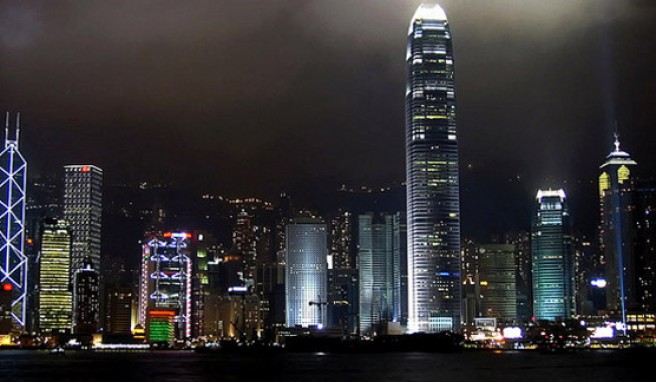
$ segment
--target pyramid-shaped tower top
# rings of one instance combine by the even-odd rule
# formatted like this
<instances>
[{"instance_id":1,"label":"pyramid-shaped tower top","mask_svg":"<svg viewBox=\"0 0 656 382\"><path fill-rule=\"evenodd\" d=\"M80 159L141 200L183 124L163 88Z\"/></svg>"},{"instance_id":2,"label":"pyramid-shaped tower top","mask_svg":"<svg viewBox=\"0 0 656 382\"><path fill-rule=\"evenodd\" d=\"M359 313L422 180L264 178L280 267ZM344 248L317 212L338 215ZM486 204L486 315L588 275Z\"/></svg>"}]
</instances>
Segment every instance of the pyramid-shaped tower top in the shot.
<instances>
[{"instance_id":1,"label":"pyramid-shaped tower top","mask_svg":"<svg viewBox=\"0 0 656 382\"><path fill-rule=\"evenodd\" d=\"M616 132L614 135L615 139L614 144L614 150L607 156L607 160L599 167L601 168L605 167L609 165L636 165L637 163L630 157L629 153L621 150L620 147L619 134Z\"/></svg>"}]
</instances>

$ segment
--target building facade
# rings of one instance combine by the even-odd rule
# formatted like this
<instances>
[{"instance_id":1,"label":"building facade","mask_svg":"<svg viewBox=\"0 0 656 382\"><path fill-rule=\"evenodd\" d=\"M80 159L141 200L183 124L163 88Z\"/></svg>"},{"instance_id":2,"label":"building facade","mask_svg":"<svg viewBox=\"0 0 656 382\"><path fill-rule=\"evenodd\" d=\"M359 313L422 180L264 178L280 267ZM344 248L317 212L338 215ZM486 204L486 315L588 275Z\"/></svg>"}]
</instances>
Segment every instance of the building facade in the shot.
<instances>
[{"instance_id":1,"label":"building facade","mask_svg":"<svg viewBox=\"0 0 656 382\"><path fill-rule=\"evenodd\" d=\"M637 163L625 152L620 150L620 144L616 134L615 149L607 157L606 161L600 166L599 186L600 206L600 230L599 234L600 248L605 267L607 310L617 312L625 322L627 308L637 306L637 299L635 287L634 238L633 210L635 181L630 171Z\"/></svg>"},{"instance_id":2,"label":"building facade","mask_svg":"<svg viewBox=\"0 0 656 382\"><path fill-rule=\"evenodd\" d=\"M413 16L409 29L406 61L407 69L406 108L406 164L408 257L408 331L413 332L435 332L459 328L461 303L459 263L460 253L460 224L458 150L456 127L456 105L454 67L450 27L445 13L437 4L421 4Z\"/></svg>"},{"instance_id":3,"label":"building facade","mask_svg":"<svg viewBox=\"0 0 656 382\"><path fill-rule=\"evenodd\" d=\"M11 285L11 297L12 301L10 314L13 319L13 325L20 330L25 329L26 319L28 287L28 259L24 252L25 232L25 195L27 175L27 164L19 150L20 124L20 115L17 115L15 132L12 140L9 135L9 115L7 112L6 118L4 148L0 154L0 192L1 196L0 213L0 280Z\"/></svg>"},{"instance_id":4,"label":"building facade","mask_svg":"<svg viewBox=\"0 0 656 382\"><path fill-rule=\"evenodd\" d=\"M75 270L74 281L74 329L76 333L85 334L91 334L97 332L99 328L100 316L100 307L99 294L100 284L99 273L94 267L93 261L90 256L86 256L82 261L81 268Z\"/></svg>"},{"instance_id":5,"label":"building facade","mask_svg":"<svg viewBox=\"0 0 656 382\"><path fill-rule=\"evenodd\" d=\"M482 317L491 317L499 319L500 321L509 323L517 321L517 283L516 260L516 249L515 245L509 244L485 244L480 246L478 258L478 273L480 289L480 308Z\"/></svg>"},{"instance_id":6,"label":"building facade","mask_svg":"<svg viewBox=\"0 0 656 382\"><path fill-rule=\"evenodd\" d=\"M305 327L312 326L322 326L326 324L328 291L327 284L327 256L328 252L327 239L327 227L320 219L306 218L298 218L293 220L286 226L286 278L285 292L286 300L286 327L301 326Z\"/></svg>"},{"instance_id":7,"label":"building facade","mask_svg":"<svg viewBox=\"0 0 656 382\"><path fill-rule=\"evenodd\" d=\"M359 293L359 315L360 335L366 335L381 334L385 332L386 325L391 322L399 323L401 318L400 263L401 250L400 239L400 214L391 215L367 213L358 216L359 243L358 247Z\"/></svg>"},{"instance_id":8,"label":"building facade","mask_svg":"<svg viewBox=\"0 0 656 382\"><path fill-rule=\"evenodd\" d=\"M73 327L73 306L71 286L69 277L71 256L71 233L65 220L45 219L41 231L41 248L39 256L38 299L38 323L39 331L43 333L51 333L55 332L70 333Z\"/></svg>"},{"instance_id":9,"label":"building facade","mask_svg":"<svg viewBox=\"0 0 656 382\"><path fill-rule=\"evenodd\" d=\"M70 165L64 167L64 219L70 224L73 241L71 263L73 271L81 268L86 255L90 256L95 269L99 271L100 263L100 237L102 210L102 189L103 171L99 167L91 165Z\"/></svg>"},{"instance_id":10,"label":"building facade","mask_svg":"<svg viewBox=\"0 0 656 382\"><path fill-rule=\"evenodd\" d=\"M546 320L570 319L575 313L575 292L574 265L570 219L565 192L560 188L559 190L539 190L536 197L537 201L537 208L533 218L531 243L532 247L533 280L533 314L536 319Z\"/></svg>"},{"instance_id":11,"label":"building facade","mask_svg":"<svg viewBox=\"0 0 656 382\"><path fill-rule=\"evenodd\" d=\"M174 311L175 338L180 339L190 338L192 333L192 261L189 248L192 234L184 232L165 232L161 234L152 234L147 236L142 247L142 256L139 297L139 324L146 328L150 311Z\"/></svg>"}]
</instances>

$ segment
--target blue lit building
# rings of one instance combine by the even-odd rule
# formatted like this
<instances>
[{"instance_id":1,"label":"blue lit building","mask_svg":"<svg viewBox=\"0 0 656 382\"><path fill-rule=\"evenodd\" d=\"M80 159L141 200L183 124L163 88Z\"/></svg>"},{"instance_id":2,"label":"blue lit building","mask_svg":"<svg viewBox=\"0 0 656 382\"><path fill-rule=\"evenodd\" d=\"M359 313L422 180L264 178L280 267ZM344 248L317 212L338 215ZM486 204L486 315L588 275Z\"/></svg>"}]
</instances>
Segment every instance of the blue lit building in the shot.
<instances>
[{"instance_id":1,"label":"blue lit building","mask_svg":"<svg viewBox=\"0 0 656 382\"><path fill-rule=\"evenodd\" d=\"M565 192L560 188L559 190L539 190L537 194L537 209L533 219L531 240L533 273L533 314L536 319L545 320L555 320L571 318L575 313L575 292L574 265L570 219Z\"/></svg>"},{"instance_id":2,"label":"blue lit building","mask_svg":"<svg viewBox=\"0 0 656 382\"><path fill-rule=\"evenodd\" d=\"M11 315L14 327L24 330L26 322L26 311L28 288L28 259L24 252L25 232L25 196L27 172L27 164L19 150L20 120L20 115L17 115L15 136L12 140L9 135L9 115L7 112L6 119L4 148L0 154L0 193L1 197L0 210L0 282L11 284Z\"/></svg>"},{"instance_id":3,"label":"blue lit building","mask_svg":"<svg viewBox=\"0 0 656 382\"><path fill-rule=\"evenodd\" d=\"M407 240L408 292L408 332L435 332L458 328L461 322L460 261L460 224L458 150L456 127L456 104L454 67L451 32L445 12L436 4L421 4L410 22L407 48L406 131Z\"/></svg>"},{"instance_id":4,"label":"blue lit building","mask_svg":"<svg viewBox=\"0 0 656 382\"><path fill-rule=\"evenodd\" d=\"M600 249L605 265L606 295L606 308L610 311L618 312L624 323L626 320L626 311L637 305L634 253L635 232L633 218L635 182L630 170L637 164L628 153L620 150L620 144L616 135L615 150L608 155L606 160L600 167L599 187L600 205Z\"/></svg>"},{"instance_id":5,"label":"blue lit building","mask_svg":"<svg viewBox=\"0 0 656 382\"><path fill-rule=\"evenodd\" d=\"M401 315L400 266L401 247L400 242L400 214L391 215L367 213L359 216L358 221L359 243L358 247L359 293L359 316L360 334L365 335L379 334L384 333L385 328L381 326L389 322L400 322Z\"/></svg>"},{"instance_id":6,"label":"blue lit building","mask_svg":"<svg viewBox=\"0 0 656 382\"><path fill-rule=\"evenodd\" d=\"M314 326L320 327L326 324L328 295L327 280L327 227L320 219L306 218L298 218L292 220L286 227L286 252L285 288L286 302L286 327L301 326L305 327Z\"/></svg>"}]
</instances>

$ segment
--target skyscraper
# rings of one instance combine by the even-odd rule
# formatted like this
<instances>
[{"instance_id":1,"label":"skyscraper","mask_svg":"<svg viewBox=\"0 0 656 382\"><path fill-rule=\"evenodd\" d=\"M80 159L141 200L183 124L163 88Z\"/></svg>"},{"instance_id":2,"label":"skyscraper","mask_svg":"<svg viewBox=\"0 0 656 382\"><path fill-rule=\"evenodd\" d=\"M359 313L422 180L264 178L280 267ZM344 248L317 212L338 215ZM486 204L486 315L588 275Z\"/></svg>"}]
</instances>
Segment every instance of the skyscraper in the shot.
<instances>
[{"instance_id":1,"label":"skyscraper","mask_svg":"<svg viewBox=\"0 0 656 382\"><path fill-rule=\"evenodd\" d=\"M413 332L433 332L457 328L460 324L461 301L459 268L460 244L460 225L458 151L456 128L456 107L454 69L450 28L445 12L436 4L421 4L415 13L409 26L406 62L407 68L406 111L406 161L408 264L408 331Z\"/></svg>"},{"instance_id":2,"label":"skyscraper","mask_svg":"<svg viewBox=\"0 0 656 382\"><path fill-rule=\"evenodd\" d=\"M81 268L75 271L74 280L74 315L75 333L90 334L98 330L100 314L99 291L99 275L93 264L91 258L87 255L83 260Z\"/></svg>"},{"instance_id":3,"label":"skyscraper","mask_svg":"<svg viewBox=\"0 0 656 382\"><path fill-rule=\"evenodd\" d=\"M14 139L9 138L9 113L6 118L4 149L0 153L0 248L0 281L11 284L11 315L16 325L22 329L26 326L26 307L28 288L27 284L28 260L24 252L25 230L25 194L27 174L27 164L19 150L20 120L20 115L17 115L15 135Z\"/></svg>"},{"instance_id":4,"label":"skyscraper","mask_svg":"<svg viewBox=\"0 0 656 382\"><path fill-rule=\"evenodd\" d=\"M191 234L184 232L165 232L160 235L148 235L142 248L142 258L139 297L139 322L142 326L147 327L147 318L150 311L170 310L174 312L174 334L176 338L181 339L190 338L192 329L191 321L192 307L192 260L190 256L190 242Z\"/></svg>"},{"instance_id":5,"label":"skyscraper","mask_svg":"<svg viewBox=\"0 0 656 382\"><path fill-rule=\"evenodd\" d=\"M380 326L389 322L400 322L401 313L400 298L400 214L391 215L367 213L360 215L358 219L359 235L358 267L359 271L360 293L359 309L360 317L360 334L384 333L385 328Z\"/></svg>"},{"instance_id":6,"label":"skyscraper","mask_svg":"<svg viewBox=\"0 0 656 382\"><path fill-rule=\"evenodd\" d=\"M321 220L312 218L295 218L287 225L285 237L286 241L286 325L292 327L299 325L304 327L326 325L326 307L328 294L327 285L327 231L326 226Z\"/></svg>"},{"instance_id":7,"label":"skyscraper","mask_svg":"<svg viewBox=\"0 0 656 382\"><path fill-rule=\"evenodd\" d=\"M494 317L506 322L517 321L517 283L515 259L516 257L516 247L512 244L486 244L480 246L478 258L478 265L480 292L480 309L483 317Z\"/></svg>"},{"instance_id":8,"label":"skyscraper","mask_svg":"<svg viewBox=\"0 0 656 382\"><path fill-rule=\"evenodd\" d=\"M562 189L557 190L539 190L536 197L537 201L537 209L534 215L532 227L533 288L533 313L535 318L546 320L568 319L575 313L575 306L574 295L575 291L574 268L570 220L565 193Z\"/></svg>"},{"instance_id":9,"label":"skyscraper","mask_svg":"<svg viewBox=\"0 0 656 382\"><path fill-rule=\"evenodd\" d=\"M73 326L72 315L73 303L69 277L70 271L71 237L69 228L65 220L47 219L43 223L39 261L38 296L39 330L46 333L55 332L71 332Z\"/></svg>"},{"instance_id":10,"label":"skyscraper","mask_svg":"<svg viewBox=\"0 0 656 382\"><path fill-rule=\"evenodd\" d=\"M65 169L64 200L64 219L69 222L71 229L73 242L72 247L72 257L71 261L72 269L71 280L75 270L82 268L84 257L88 255L92 260L94 269L100 270L101 217L102 213L102 184L103 172L99 167L91 165L66 165Z\"/></svg>"},{"instance_id":11,"label":"skyscraper","mask_svg":"<svg viewBox=\"0 0 656 382\"><path fill-rule=\"evenodd\" d=\"M619 312L624 323L626 320L626 310L630 307L634 307L637 302L635 286L634 251L634 230L632 209L635 185L630 168L637 164L626 152L621 151L618 137L616 134L615 145L615 150L608 155L606 160L600 167L599 187L600 199L600 248L605 264L606 294L608 310Z\"/></svg>"}]
</instances>

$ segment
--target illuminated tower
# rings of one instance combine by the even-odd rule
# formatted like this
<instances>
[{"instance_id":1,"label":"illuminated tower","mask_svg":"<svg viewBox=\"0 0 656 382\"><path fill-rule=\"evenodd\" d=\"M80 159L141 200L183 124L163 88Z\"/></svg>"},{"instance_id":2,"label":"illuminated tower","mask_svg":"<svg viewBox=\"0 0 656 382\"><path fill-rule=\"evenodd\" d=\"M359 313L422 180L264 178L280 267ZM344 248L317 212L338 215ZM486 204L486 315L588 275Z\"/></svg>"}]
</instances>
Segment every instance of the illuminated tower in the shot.
<instances>
[{"instance_id":1,"label":"illuminated tower","mask_svg":"<svg viewBox=\"0 0 656 382\"><path fill-rule=\"evenodd\" d=\"M539 190L537 194L537 209L533 219L532 232L533 282L533 310L535 318L545 320L568 319L575 314L574 287L574 264L570 221L565 192L561 190Z\"/></svg>"},{"instance_id":2,"label":"illuminated tower","mask_svg":"<svg viewBox=\"0 0 656 382\"><path fill-rule=\"evenodd\" d=\"M69 277L70 271L71 235L67 224L64 220L46 219L43 224L41 240L41 247L39 258L38 302L39 322L39 331L44 332L70 332L73 326L72 315L72 307L73 303Z\"/></svg>"},{"instance_id":3,"label":"illuminated tower","mask_svg":"<svg viewBox=\"0 0 656 382\"><path fill-rule=\"evenodd\" d=\"M0 192L1 196L0 203L0 283L10 283L12 292L11 315L15 324L22 329L25 327L27 288L27 272L28 260L24 253L25 226L25 197L27 165L25 160L18 149L20 129L20 114L17 115L14 140L9 137L9 115L7 112L6 119L4 148L0 155Z\"/></svg>"},{"instance_id":4,"label":"illuminated tower","mask_svg":"<svg viewBox=\"0 0 656 382\"><path fill-rule=\"evenodd\" d=\"M291 327L299 325L306 327L315 325L320 326L326 323L327 285L327 231L326 226L320 219L302 218L292 219L286 228L286 326Z\"/></svg>"},{"instance_id":5,"label":"illuminated tower","mask_svg":"<svg viewBox=\"0 0 656 382\"><path fill-rule=\"evenodd\" d=\"M632 217L633 193L635 187L630 168L638 164L625 152L620 150L620 143L616 134L615 149L608 155L606 160L600 167L601 173L599 179L600 205L600 248L605 263L607 309L621 313L624 323L627 310L636 304L635 285L634 252L634 234Z\"/></svg>"},{"instance_id":6,"label":"illuminated tower","mask_svg":"<svg viewBox=\"0 0 656 382\"><path fill-rule=\"evenodd\" d=\"M190 338L192 331L191 317L192 313L192 260L190 256L190 241L192 234L184 232L166 232L161 235L148 235L142 248L142 257L139 298L139 323L146 328L149 312L170 311L174 312L174 337L180 339Z\"/></svg>"},{"instance_id":7,"label":"illuminated tower","mask_svg":"<svg viewBox=\"0 0 656 382\"><path fill-rule=\"evenodd\" d=\"M407 69L406 108L406 150L408 297L408 331L413 332L433 332L455 329L460 325L460 314L461 304L459 266L460 260L460 218L459 195L458 152L456 129L456 104L451 34L445 12L437 4L421 4L413 16L409 29L406 61Z\"/></svg>"},{"instance_id":8,"label":"illuminated tower","mask_svg":"<svg viewBox=\"0 0 656 382\"><path fill-rule=\"evenodd\" d=\"M75 270L82 268L84 257L88 255L92 260L94 269L99 270L100 264L101 223L102 205L102 184L103 172L99 167L91 165L67 165L65 169L64 200L64 219L69 222L73 238L71 263L73 276Z\"/></svg>"}]
</instances>

